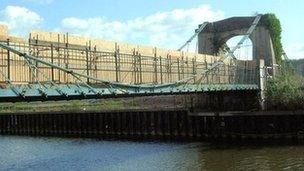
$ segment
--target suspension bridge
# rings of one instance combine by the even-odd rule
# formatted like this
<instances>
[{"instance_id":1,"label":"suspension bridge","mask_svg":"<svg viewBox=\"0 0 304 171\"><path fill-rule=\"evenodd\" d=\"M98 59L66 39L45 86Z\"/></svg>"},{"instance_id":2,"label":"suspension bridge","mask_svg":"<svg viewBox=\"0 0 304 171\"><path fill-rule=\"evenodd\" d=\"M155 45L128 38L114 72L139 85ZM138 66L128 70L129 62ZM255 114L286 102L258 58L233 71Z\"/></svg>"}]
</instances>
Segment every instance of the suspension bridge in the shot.
<instances>
[{"instance_id":1,"label":"suspension bridge","mask_svg":"<svg viewBox=\"0 0 304 171\"><path fill-rule=\"evenodd\" d=\"M1 84L0 97L0 102L64 100L76 99L141 96L200 93L216 91L233 91L260 90L260 72L259 59L248 61L243 61L237 60L234 54L252 35L257 29L262 15L258 15L249 19L250 23L247 27L243 26L247 30L242 33L243 37L237 44L225 54L217 57L212 61L201 60L198 57L190 59L174 59L169 56L164 57L160 56L143 56L135 52L132 54L121 53L118 48L113 52L107 52L86 46L76 46L47 41L41 41L37 38L30 38L28 42L24 43L17 43L9 40L0 42L2 64L0 72L3 84ZM195 38L210 28L210 24L207 22L199 26L194 35L178 50L180 51ZM76 63L68 65L66 61L76 59L81 61L82 66L76 67ZM110 73L110 79L103 79L102 73ZM105 68L98 68L98 64L106 64ZM60 54L65 54L62 60ZM14 78L13 74L20 76ZM124 80L126 78L130 80L129 82ZM79 60L79 56L84 58ZM59 54L56 59L56 53Z\"/></svg>"},{"instance_id":2,"label":"suspension bridge","mask_svg":"<svg viewBox=\"0 0 304 171\"><path fill-rule=\"evenodd\" d=\"M275 76L276 72L275 68L276 64L271 36L262 22L263 14L250 17L235 17L211 23L207 22L200 25L193 35L176 51L168 51L158 48L152 48L112 42L90 40L64 35L48 33L31 32L28 40L8 36L6 31L2 32L0 27L0 102L33 102L24 104L32 105L30 111L8 112L4 110L0 115L0 134L21 135L88 136L92 137L149 138L223 138L227 137L240 139L244 138L304 138L303 131L304 115L300 112L288 111L280 112L264 111L265 93L265 81L267 76ZM140 98L146 96L167 97L174 96L174 104L176 95L191 96L191 100L184 102L191 107L160 109L156 107L152 109L113 110L109 111L101 110L78 110L77 105L73 111L33 111L37 108L35 101L63 101L53 103L59 104L66 100L98 99L122 97L136 97ZM252 44L252 59L247 58L237 53L250 40ZM190 53L183 51L197 37L197 53ZM235 46L229 47L226 42L234 36L243 36ZM192 96L196 96L196 107L192 106L194 100ZM1 103L1 108L5 107L5 103Z\"/></svg>"}]
</instances>

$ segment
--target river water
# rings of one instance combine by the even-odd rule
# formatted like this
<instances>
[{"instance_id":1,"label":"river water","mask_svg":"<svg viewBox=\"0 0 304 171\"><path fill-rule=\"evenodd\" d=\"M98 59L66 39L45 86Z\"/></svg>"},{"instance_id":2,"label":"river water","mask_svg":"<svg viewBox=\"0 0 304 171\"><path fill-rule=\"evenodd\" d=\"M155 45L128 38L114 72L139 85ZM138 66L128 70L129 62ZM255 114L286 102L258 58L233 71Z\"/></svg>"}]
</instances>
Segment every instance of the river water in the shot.
<instances>
[{"instance_id":1,"label":"river water","mask_svg":"<svg viewBox=\"0 0 304 171\"><path fill-rule=\"evenodd\" d=\"M260 145L256 146L250 145L215 145L210 143L190 142L152 142L112 141L88 139L39 138L33 137L5 136L0 136L0 170L36 170L40 171L51 170L82 170L86 171L95 170L188 170L293 170L304 170L304 145Z\"/></svg>"}]
</instances>

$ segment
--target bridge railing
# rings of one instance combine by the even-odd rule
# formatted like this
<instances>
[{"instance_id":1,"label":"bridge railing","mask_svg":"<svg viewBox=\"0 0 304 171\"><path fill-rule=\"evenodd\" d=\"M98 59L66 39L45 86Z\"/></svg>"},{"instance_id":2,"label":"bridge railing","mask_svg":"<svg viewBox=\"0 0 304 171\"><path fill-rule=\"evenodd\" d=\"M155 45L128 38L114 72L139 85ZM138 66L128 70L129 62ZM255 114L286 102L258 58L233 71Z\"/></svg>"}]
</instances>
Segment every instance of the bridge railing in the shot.
<instances>
[{"instance_id":1,"label":"bridge railing","mask_svg":"<svg viewBox=\"0 0 304 171\"><path fill-rule=\"evenodd\" d=\"M189 58L185 57L181 58L173 58L169 55L165 56L143 56L139 53L135 51L132 53L120 53L119 48L113 52L101 51L88 46L84 46L65 44L59 44L55 42L42 42L29 39L29 42L4 42L14 48L54 64L74 70L74 71L105 80L130 84L162 84L169 83L184 79L192 76L197 75L190 83L213 84L257 84L258 77L257 66L254 61L238 61L228 60L222 65L204 75L200 76L199 73L202 73L212 64L205 59ZM49 79L57 83L62 84L75 83L75 78L69 74L65 72L37 62L34 64L38 70L31 69L25 60L17 55L0 48L0 67L2 74L0 77L0 82L5 82L5 77L9 78L14 84L23 84L39 82L45 82ZM80 78L85 82L92 84L98 83L88 78Z\"/></svg>"}]
</instances>

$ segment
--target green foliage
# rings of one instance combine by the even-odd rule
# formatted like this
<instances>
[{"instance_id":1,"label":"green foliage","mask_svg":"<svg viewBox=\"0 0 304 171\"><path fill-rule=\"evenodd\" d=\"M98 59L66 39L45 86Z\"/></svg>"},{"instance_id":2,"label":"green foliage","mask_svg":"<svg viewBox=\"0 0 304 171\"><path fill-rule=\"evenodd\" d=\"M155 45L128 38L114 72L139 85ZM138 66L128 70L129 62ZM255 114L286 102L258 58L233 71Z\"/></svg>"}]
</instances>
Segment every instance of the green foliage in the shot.
<instances>
[{"instance_id":1,"label":"green foliage","mask_svg":"<svg viewBox=\"0 0 304 171\"><path fill-rule=\"evenodd\" d=\"M293 60L285 60L287 64L285 64L293 67L293 68L296 72L304 77L304 59L295 59Z\"/></svg>"},{"instance_id":2,"label":"green foliage","mask_svg":"<svg viewBox=\"0 0 304 171\"><path fill-rule=\"evenodd\" d=\"M284 69L280 75L275 77L274 79L271 79L267 81L267 100L268 104L271 109L290 110L295 110L304 109L304 79L303 77L296 74L290 70L288 69Z\"/></svg>"},{"instance_id":3,"label":"green foliage","mask_svg":"<svg viewBox=\"0 0 304 171\"><path fill-rule=\"evenodd\" d=\"M282 30L281 26L280 21L276 16L275 14L269 13L268 14L264 14L261 19L261 23L269 30L271 37L274 49L275 56L278 64L281 64L282 60L282 57L283 49L281 41L281 34Z\"/></svg>"}]
</instances>

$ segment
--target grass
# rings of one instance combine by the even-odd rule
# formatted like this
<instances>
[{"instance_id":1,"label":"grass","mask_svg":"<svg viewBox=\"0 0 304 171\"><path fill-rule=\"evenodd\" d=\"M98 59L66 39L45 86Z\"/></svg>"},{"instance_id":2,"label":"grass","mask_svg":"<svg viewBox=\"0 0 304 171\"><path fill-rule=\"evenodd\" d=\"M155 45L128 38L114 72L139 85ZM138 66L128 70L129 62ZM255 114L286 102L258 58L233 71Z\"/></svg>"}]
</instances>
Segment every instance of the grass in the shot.
<instances>
[{"instance_id":1,"label":"grass","mask_svg":"<svg viewBox=\"0 0 304 171\"><path fill-rule=\"evenodd\" d=\"M124 109L127 107L131 107L136 108L136 106L134 106L126 105L125 102L119 99L108 99L106 100L77 100L67 101L45 102L34 102L26 103L28 102L8 103L1 103L0 106L0 114L3 113L29 112L42 112L63 111L94 111L113 110L117 110Z\"/></svg>"},{"instance_id":2,"label":"grass","mask_svg":"<svg viewBox=\"0 0 304 171\"><path fill-rule=\"evenodd\" d=\"M96 112L100 111L123 110L135 110L139 109L148 110L155 110L173 108L184 108L185 106L184 101L185 103L184 97L178 96L180 97L166 96L148 97L135 97L100 99L81 100L61 101L32 102L26 103L28 102L8 103L0 103L0 114L11 113L22 113L27 112L25 113L38 112L64 112L85 111L89 112L92 111Z\"/></svg>"}]
</instances>

